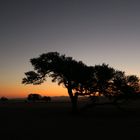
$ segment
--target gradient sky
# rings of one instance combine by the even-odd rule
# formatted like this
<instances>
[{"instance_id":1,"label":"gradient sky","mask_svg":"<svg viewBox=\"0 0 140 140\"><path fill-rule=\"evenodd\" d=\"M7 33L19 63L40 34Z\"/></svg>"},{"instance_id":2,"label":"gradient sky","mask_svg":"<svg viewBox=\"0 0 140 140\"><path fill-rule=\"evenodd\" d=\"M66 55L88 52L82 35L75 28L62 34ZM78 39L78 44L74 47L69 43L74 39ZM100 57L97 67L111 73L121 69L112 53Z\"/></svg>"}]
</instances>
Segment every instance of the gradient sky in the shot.
<instances>
[{"instance_id":1,"label":"gradient sky","mask_svg":"<svg viewBox=\"0 0 140 140\"><path fill-rule=\"evenodd\" d=\"M125 71L128 74L134 74L140 77L140 64L139 66L140 56L140 1L136 0L1 0L0 3L0 96L13 97L25 97L30 93L34 92L52 96L55 95L67 95L67 91L61 86L57 86L57 84L51 83L50 78L46 84L38 86L28 85L26 86L21 84L22 79L24 76L24 72L32 70L30 62L29 63L30 58L38 57L42 53L53 51L57 51L68 56L71 56L77 60L81 60L88 65L102 64L104 62L117 69Z\"/></svg>"}]
</instances>

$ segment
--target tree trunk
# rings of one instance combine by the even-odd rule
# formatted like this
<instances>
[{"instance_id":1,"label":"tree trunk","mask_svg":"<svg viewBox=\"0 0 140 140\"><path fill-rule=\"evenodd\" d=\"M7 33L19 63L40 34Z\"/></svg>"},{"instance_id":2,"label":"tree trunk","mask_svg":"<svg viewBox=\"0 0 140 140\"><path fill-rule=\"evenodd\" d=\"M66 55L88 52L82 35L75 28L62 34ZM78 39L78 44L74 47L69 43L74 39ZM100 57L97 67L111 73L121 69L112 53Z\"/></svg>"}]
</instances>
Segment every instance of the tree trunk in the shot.
<instances>
[{"instance_id":1,"label":"tree trunk","mask_svg":"<svg viewBox=\"0 0 140 140\"><path fill-rule=\"evenodd\" d=\"M76 99L78 99L78 95L77 94L73 95L72 90L72 88L70 86L68 89L68 93L71 101L72 107L72 111L73 113L77 113L78 110L77 105L78 100Z\"/></svg>"}]
</instances>

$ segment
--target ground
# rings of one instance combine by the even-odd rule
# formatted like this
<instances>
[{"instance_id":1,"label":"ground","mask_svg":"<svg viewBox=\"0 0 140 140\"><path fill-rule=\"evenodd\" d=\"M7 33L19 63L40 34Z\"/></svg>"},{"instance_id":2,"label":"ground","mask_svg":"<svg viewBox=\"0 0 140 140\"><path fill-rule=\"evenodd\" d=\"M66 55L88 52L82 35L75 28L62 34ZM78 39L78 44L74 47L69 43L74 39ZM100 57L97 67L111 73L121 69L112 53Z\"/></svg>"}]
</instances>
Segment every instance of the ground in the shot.
<instances>
[{"instance_id":1,"label":"ground","mask_svg":"<svg viewBox=\"0 0 140 140\"><path fill-rule=\"evenodd\" d=\"M98 106L90 108L88 110L80 112L77 114L72 114L71 110L71 106L70 102L63 102L53 101L48 103L42 102L31 103L22 101L18 102L19 101L11 102L6 102L0 103L0 139L5 140L28 140L28 139L32 140L36 139L40 140L49 139L86 139L84 140L91 139L99 140L102 139L107 139L116 140L121 139L134 140L139 139L140 135L139 130L140 132L140 105L139 101L134 102L130 102L122 107L126 110L121 110L111 105ZM84 104L79 104L80 108Z\"/></svg>"}]
</instances>

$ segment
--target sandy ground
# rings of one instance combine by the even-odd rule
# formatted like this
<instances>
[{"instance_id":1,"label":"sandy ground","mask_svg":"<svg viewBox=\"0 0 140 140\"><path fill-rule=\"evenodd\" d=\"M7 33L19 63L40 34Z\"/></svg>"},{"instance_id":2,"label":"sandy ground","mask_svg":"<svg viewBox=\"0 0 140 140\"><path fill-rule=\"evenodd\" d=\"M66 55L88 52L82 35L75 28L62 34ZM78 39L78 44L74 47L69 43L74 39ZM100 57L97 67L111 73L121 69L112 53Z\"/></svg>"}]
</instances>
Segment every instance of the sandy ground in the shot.
<instances>
[{"instance_id":1,"label":"sandy ground","mask_svg":"<svg viewBox=\"0 0 140 140\"><path fill-rule=\"evenodd\" d=\"M84 139L86 140L91 139L95 140L106 139L117 140L121 139L126 140L140 140L140 105L139 101L135 102L132 102L123 106L124 110L120 110L114 106L110 105L98 106L90 108L87 110L78 114L71 114L71 104L68 102L64 102L36 103L14 102L0 103L0 139L3 140L28 140L28 139L32 140L36 139L41 140L47 139L45 140L62 139ZM79 104L80 108L83 105Z\"/></svg>"}]
</instances>

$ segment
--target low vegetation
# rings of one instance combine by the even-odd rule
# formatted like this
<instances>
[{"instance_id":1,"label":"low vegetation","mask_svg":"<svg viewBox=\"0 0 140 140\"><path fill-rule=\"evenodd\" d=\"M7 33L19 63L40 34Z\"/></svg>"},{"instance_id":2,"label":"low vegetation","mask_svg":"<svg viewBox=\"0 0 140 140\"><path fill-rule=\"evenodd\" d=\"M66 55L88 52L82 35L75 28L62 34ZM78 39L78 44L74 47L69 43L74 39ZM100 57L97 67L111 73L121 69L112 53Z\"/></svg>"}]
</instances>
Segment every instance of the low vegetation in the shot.
<instances>
[{"instance_id":1,"label":"low vegetation","mask_svg":"<svg viewBox=\"0 0 140 140\"><path fill-rule=\"evenodd\" d=\"M32 93L28 95L27 100L29 101L33 101L33 102L37 101L41 101L50 102L51 101L51 97L49 96L43 96L43 98L40 94L34 93Z\"/></svg>"}]
</instances>

